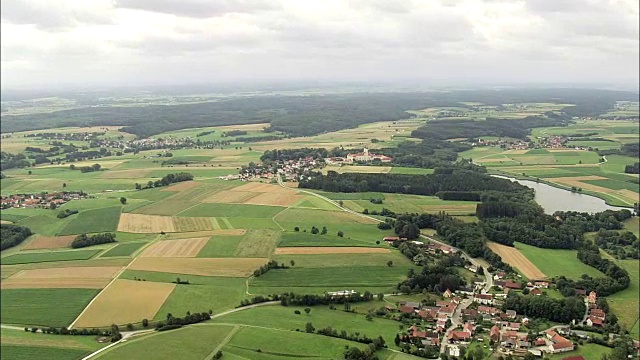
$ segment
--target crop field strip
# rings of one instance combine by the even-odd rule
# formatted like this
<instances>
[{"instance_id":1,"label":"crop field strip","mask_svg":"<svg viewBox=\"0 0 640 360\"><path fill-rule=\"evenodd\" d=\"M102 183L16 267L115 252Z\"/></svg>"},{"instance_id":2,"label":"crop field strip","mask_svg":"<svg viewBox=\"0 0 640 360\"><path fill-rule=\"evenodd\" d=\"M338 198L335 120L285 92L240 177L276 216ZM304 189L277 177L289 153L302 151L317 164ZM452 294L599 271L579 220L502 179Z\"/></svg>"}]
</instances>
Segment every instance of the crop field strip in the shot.
<instances>
[{"instance_id":1,"label":"crop field strip","mask_svg":"<svg viewBox=\"0 0 640 360\"><path fill-rule=\"evenodd\" d=\"M207 276L247 277L251 275L254 270L267 263L268 259L264 258L161 258L163 259L138 257L129 265L128 269L137 270L163 272L187 274Z\"/></svg>"},{"instance_id":2,"label":"crop field strip","mask_svg":"<svg viewBox=\"0 0 640 360\"><path fill-rule=\"evenodd\" d=\"M4 280L0 284L0 288L4 289L15 288L72 288L101 289L107 285L116 275L122 268L120 267L73 267L71 268L58 268L44 269L22 270Z\"/></svg>"},{"instance_id":3,"label":"crop field strip","mask_svg":"<svg viewBox=\"0 0 640 360\"><path fill-rule=\"evenodd\" d=\"M162 258L169 257L194 257L199 253L203 246L207 243L208 239L207 237L202 237L200 238L194 238L174 240L168 240L158 241L146 248L146 250L140 254L140 257Z\"/></svg>"},{"instance_id":4,"label":"crop field strip","mask_svg":"<svg viewBox=\"0 0 640 360\"><path fill-rule=\"evenodd\" d=\"M51 237L36 235L35 239L31 240L27 245L22 248L24 250L33 250L48 249L65 248L69 247L76 236L72 235L66 236Z\"/></svg>"},{"instance_id":5,"label":"crop field strip","mask_svg":"<svg viewBox=\"0 0 640 360\"><path fill-rule=\"evenodd\" d=\"M501 257L505 262L521 271L523 275L529 279L542 279L546 278L546 275L517 249L515 247L511 247L492 242L488 242L487 245L490 249Z\"/></svg>"}]
</instances>

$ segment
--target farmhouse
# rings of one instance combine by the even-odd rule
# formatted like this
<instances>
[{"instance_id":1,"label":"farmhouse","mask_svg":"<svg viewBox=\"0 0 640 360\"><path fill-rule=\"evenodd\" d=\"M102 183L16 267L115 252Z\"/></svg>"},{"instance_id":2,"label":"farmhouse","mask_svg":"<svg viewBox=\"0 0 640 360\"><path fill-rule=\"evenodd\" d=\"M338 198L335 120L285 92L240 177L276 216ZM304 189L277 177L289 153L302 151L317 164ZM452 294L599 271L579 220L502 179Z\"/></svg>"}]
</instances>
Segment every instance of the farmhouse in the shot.
<instances>
[{"instance_id":1,"label":"farmhouse","mask_svg":"<svg viewBox=\"0 0 640 360\"><path fill-rule=\"evenodd\" d=\"M603 325L603 320L597 317L593 316L589 316L586 322L588 326L598 327L602 327Z\"/></svg>"},{"instance_id":2,"label":"farmhouse","mask_svg":"<svg viewBox=\"0 0 640 360\"><path fill-rule=\"evenodd\" d=\"M590 309L589 314L593 317L595 317L601 319L601 320L605 320L606 315L604 311L600 309L594 308L592 309Z\"/></svg>"},{"instance_id":3,"label":"farmhouse","mask_svg":"<svg viewBox=\"0 0 640 360\"><path fill-rule=\"evenodd\" d=\"M346 162L352 163L353 162L367 162L377 160L383 162L391 162L392 158L384 155L380 155L369 152L369 149L365 147L362 153L358 153L348 154L346 157Z\"/></svg>"},{"instance_id":4,"label":"farmhouse","mask_svg":"<svg viewBox=\"0 0 640 360\"><path fill-rule=\"evenodd\" d=\"M480 303L485 305L489 305L493 304L493 295L489 294L475 294L473 300L473 302Z\"/></svg>"},{"instance_id":5,"label":"farmhouse","mask_svg":"<svg viewBox=\"0 0 640 360\"><path fill-rule=\"evenodd\" d=\"M595 305L597 300L597 296L596 292L592 291L591 291L588 296L588 300L589 304L594 305Z\"/></svg>"}]
</instances>

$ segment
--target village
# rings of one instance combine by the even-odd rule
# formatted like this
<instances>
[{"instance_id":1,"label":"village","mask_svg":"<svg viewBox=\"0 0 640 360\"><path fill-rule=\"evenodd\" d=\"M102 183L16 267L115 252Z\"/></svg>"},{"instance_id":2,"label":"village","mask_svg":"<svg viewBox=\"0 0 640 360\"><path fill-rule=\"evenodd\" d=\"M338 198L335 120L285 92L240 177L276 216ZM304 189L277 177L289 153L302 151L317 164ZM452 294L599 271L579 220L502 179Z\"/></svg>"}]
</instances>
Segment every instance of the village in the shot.
<instances>
[{"instance_id":1,"label":"village","mask_svg":"<svg viewBox=\"0 0 640 360\"><path fill-rule=\"evenodd\" d=\"M72 200L87 199L87 194L81 191L79 192L71 192L63 191L65 192L49 193L25 194L19 194L3 197L0 198L0 209L19 208L39 208L54 209Z\"/></svg>"}]
</instances>

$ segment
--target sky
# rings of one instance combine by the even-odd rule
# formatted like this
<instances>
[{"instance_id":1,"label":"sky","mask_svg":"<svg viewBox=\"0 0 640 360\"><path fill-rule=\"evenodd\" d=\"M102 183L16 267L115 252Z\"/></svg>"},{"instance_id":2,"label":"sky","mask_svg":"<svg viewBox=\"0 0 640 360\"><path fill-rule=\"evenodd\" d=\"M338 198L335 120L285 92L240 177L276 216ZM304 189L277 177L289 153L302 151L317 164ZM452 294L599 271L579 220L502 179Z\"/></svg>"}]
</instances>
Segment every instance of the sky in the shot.
<instances>
[{"instance_id":1,"label":"sky","mask_svg":"<svg viewBox=\"0 0 640 360\"><path fill-rule=\"evenodd\" d=\"M181 84L310 81L419 82L423 83L494 84L607 84L637 87L639 75L639 4L637 0L329 0L1 0L1 88L60 88L78 86L136 86Z\"/></svg>"}]
</instances>

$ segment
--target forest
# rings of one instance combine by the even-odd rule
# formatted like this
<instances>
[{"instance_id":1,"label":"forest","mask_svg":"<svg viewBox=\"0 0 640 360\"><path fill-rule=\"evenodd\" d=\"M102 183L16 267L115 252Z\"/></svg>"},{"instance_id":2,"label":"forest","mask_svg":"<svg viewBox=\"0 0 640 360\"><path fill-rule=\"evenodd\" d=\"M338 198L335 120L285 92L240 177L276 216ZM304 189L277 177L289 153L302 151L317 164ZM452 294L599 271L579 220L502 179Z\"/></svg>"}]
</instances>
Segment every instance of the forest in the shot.
<instances>
[{"instance_id":1,"label":"forest","mask_svg":"<svg viewBox=\"0 0 640 360\"><path fill-rule=\"evenodd\" d=\"M344 173L340 174L334 171L328 171L327 176L318 172L313 174L310 178L299 183L299 188L317 189L332 192L365 192L370 191L374 192L397 193L433 196L442 191L494 191L520 193L530 193L532 199L532 190L514 182L508 180L492 177L488 175L465 169L453 170L449 173L438 173L437 168L434 174L426 175L416 175L381 173Z\"/></svg>"},{"instance_id":2,"label":"forest","mask_svg":"<svg viewBox=\"0 0 640 360\"><path fill-rule=\"evenodd\" d=\"M102 234L96 234L89 236L87 234L83 234L79 235L72 241L71 246L73 248L80 248L85 247L107 243L111 243L116 242L116 238L115 234L111 233L104 233Z\"/></svg>"},{"instance_id":3,"label":"forest","mask_svg":"<svg viewBox=\"0 0 640 360\"><path fill-rule=\"evenodd\" d=\"M569 116L593 116L613 109L616 100L637 101L637 93L601 90L558 89L514 89L501 91L491 90L432 92L327 94L315 96L258 96L247 98L235 98L195 104L134 106L128 107L107 106L98 99L92 100L83 94L82 104L88 107L44 113L2 116L1 133L72 126L112 125L122 126L123 130L142 138L168 131L197 127L259 123L271 123L270 131L279 131L295 136L307 136L354 127L365 123L405 119L411 117L406 111L449 106L466 107L459 102L478 102L488 105L500 105L508 103L545 102L575 104L562 110Z\"/></svg>"},{"instance_id":4,"label":"forest","mask_svg":"<svg viewBox=\"0 0 640 360\"><path fill-rule=\"evenodd\" d=\"M0 250L4 250L17 245L21 243L32 234L31 230L27 227L10 224L0 224Z\"/></svg>"},{"instance_id":5,"label":"forest","mask_svg":"<svg viewBox=\"0 0 640 360\"><path fill-rule=\"evenodd\" d=\"M603 250L617 259L636 259L640 258L640 241L632 232L626 231L618 231L601 229L596 236L596 244Z\"/></svg>"},{"instance_id":6,"label":"forest","mask_svg":"<svg viewBox=\"0 0 640 360\"><path fill-rule=\"evenodd\" d=\"M527 314L528 317L541 318L547 319L559 323L568 323L575 319L581 320L586 311L586 307L583 300L576 297L568 297L564 299L556 299L544 296L524 296L520 295L515 292L510 292L506 298L503 308L514 310L520 314Z\"/></svg>"}]
</instances>

